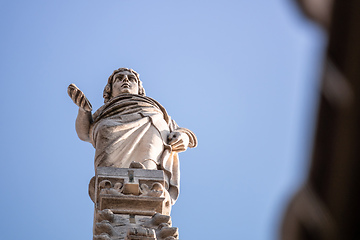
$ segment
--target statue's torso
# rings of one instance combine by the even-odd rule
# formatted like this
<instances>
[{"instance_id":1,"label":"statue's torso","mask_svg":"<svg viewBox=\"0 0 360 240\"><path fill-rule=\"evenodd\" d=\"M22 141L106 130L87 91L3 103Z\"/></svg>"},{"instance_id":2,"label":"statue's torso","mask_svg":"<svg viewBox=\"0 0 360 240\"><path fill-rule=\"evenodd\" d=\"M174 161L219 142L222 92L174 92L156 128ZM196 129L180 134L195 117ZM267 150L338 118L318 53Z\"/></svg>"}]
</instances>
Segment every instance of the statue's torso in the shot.
<instances>
[{"instance_id":1,"label":"statue's torso","mask_svg":"<svg viewBox=\"0 0 360 240\"><path fill-rule=\"evenodd\" d=\"M154 162L159 165L166 143L166 139L170 131L168 124L164 118L164 114L158 106L147 98L129 95L129 97L115 99L105 105L94 114L94 122L91 128L92 143L96 150L95 157L95 167L110 167L127 168L132 161L143 162L149 160Z\"/></svg>"}]
</instances>

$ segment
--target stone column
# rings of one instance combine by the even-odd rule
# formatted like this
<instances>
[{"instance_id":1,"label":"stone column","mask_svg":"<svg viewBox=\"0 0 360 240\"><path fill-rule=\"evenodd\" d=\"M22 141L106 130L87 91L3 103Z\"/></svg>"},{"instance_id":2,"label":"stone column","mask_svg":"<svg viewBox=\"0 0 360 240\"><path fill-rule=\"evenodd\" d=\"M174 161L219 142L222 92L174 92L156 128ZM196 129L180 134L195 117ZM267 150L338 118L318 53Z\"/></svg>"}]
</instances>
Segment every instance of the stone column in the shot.
<instances>
[{"instance_id":1,"label":"stone column","mask_svg":"<svg viewBox=\"0 0 360 240\"><path fill-rule=\"evenodd\" d=\"M93 229L94 235L93 240L133 240L137 239L152 240L163 240L178 239L178 229L171 226L171 219L170 215L171 207L171 202L170 197L166 189L168 185L164 172L161 170L152 170L129 168L97 167L96 174L91 180L89 186L89 194L95 206L94 213L94 225Z\"/></svg>"}]
</instances>

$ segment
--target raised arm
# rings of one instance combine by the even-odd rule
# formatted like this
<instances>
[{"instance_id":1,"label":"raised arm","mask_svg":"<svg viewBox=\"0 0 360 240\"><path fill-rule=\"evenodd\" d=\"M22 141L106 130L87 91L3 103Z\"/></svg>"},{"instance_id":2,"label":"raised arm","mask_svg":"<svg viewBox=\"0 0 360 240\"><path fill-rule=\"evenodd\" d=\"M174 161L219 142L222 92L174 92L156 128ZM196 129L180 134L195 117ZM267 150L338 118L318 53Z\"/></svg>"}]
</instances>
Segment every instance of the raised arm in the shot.
<instances>
[{"instance_id":1,"label":"raised arm","mask_svg":"<svg viewBox=\"0 0 360 240\"><path fill-rule=\"evenodd\" d=\"M90 127L93 121L92 115L91 113L92 107L90 103L82 91L78 88L77 88L75 84L70 84L68 87L68 94L73 101L79 108L78 114L75 125L76 131L79 138L84 141L90 142L90 137L89 135Z\"/></svg>"}]
</instances>

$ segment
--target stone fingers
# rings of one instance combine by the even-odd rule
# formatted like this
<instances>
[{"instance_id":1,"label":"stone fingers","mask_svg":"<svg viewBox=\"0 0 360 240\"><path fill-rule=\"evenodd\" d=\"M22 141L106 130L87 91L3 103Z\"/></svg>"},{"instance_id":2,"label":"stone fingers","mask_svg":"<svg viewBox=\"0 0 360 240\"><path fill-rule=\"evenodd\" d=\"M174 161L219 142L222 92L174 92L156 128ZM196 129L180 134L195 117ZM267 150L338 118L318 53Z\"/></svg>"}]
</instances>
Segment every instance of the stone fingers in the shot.
<instances>
[{"instance_id":1,"label":"stone fingers","mask_svg":"<svg viewBox=\"0 0 360 240\"><path fill-rule=\"evenodd\" d=\"M74 84L70 84L68 87L68 94L75 104L79 107L86 111L91 111L92 109L92 107L90 103L82 91Z\"/></svg>"},{"instance_id":2,"label":"stone fingers","mask_svg":"<svg viewBox=\"0 0 360 240\"><path fill-rule=\"evenodd\" d=\"M72 97L72 92L73 92L75 88L77 88L75 84L70 84L68 87L67 92L70 97L71 99Z\"/></svg>"},{"instance_id":3,"label":"stone fingers","mask_svg":"<svg viewBox=\"0 0 360 240\"><path fill-rule=\"evenodd\" d=\"M75 104L79 106L80 108L79 103L79 99L81 96L80 92L81 93L82 93L80 89L74 84L70 84L68 87L68 94Z\"/></svg>"},{"instance_id":4,"label":"stone fingers","mask_svg":"<svg viewBox=\"0 0 360 240\"><path fill-rule=\"evenodd\" d=\"M90 103L86 97L83 93L82 91L81 93L80 104L79 108L80 107L86 111L91 111L92 109L92 107Z\"/></svg>"},{"instance_id":5,"label":"stone fingers","mask_svg":"<svg viewBox=\"0 0 360 240\"><path fill-rule=\"evenodd\" d=\"M186 150L186 145L185 147L184 141L185 140L181 139L178 141L173 145L172 144L172 148L174 151L181 152Z\"/></svg>"},{"instance_id":6,"label":"stone fingers","mask_svg":"<svg viewBox=\"0 0 360 240\"><path fill-rule=\"evenodd\" d=\"M83 107L81 104L84 98L84 95L82 91L78 90L76 93L75 100L75 104L80 107Z\"/></svg>"},{"instance_id":7,"label":"stone fingers","mask_svg":"<svg viewBox=\"0 0 360 240\"><path fill-rule=\"evenodd\" d=\"M80 100L80 105L83 109L85 107L86 103L86 99L83 93Z\"/></svg>"}]
</instances>

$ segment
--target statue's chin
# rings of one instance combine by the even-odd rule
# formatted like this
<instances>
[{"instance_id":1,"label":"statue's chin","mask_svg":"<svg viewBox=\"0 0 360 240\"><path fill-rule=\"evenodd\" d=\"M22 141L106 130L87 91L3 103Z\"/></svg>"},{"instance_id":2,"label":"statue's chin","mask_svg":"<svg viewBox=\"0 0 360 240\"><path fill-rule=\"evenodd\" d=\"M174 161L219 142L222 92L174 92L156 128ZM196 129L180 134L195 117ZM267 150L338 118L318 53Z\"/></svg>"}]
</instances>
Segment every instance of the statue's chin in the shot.
<instances>
[{"instance_id":1,"label":"statue's chin","mask_svg":"<svg viewBox=\"0 0 360 240\"><path fill-rule=\"evenodd\" d=\"M136 92L131 89L130 89L124 88L126 89L122 89L120 94L124 94L128 93L133 94L138 94Z\"/></svg>"}]
</instances>

